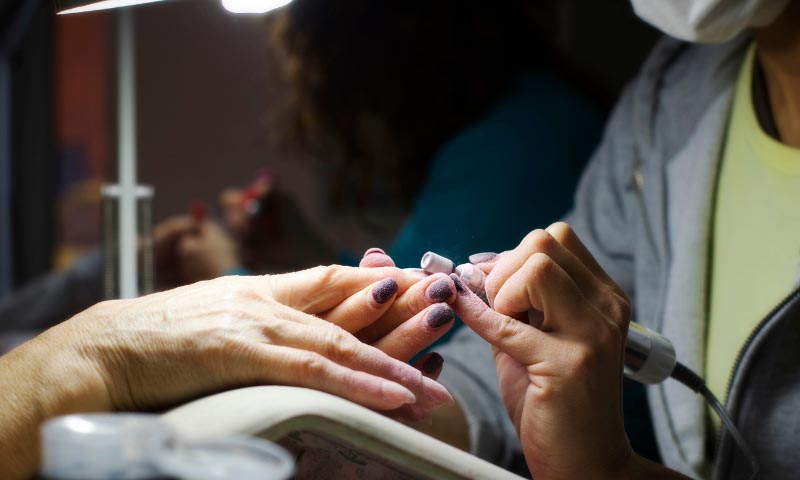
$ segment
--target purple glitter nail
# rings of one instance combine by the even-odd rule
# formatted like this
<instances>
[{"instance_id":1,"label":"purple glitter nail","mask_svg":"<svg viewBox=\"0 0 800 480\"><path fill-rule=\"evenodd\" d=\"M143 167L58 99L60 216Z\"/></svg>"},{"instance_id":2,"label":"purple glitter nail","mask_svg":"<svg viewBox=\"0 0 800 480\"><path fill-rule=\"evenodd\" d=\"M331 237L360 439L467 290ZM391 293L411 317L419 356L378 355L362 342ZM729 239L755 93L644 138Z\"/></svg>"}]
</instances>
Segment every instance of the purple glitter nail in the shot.
<instances>
[{"instance_id":1,"label":"purple glitter nail","mask_svg":"<svg viewBox=\"0 0 800 480\"><path fill-rule=\"evenodd\" d=\"M429 300L434 301L443 301L449 299L453 293L450 287L450 281L449 283L445 277L441 279L436 281L430 285L427 289L426 293Z\"/></svg>"},{"instance_id":2,"label":"purple glitter nail","mask_svg":"<svg viewBox=\"0 0 800 480\"><path fill-rule=\"evenodd\" d=\"M454 311L446 304L438 304L430 308L426 317L426 321L431 328L435 329L447 324L454 319Z\"/></svg>"},{"instance_id":3,"label":"purple glitter nail","mask_svg":"<svg viewBox=\"0 0 800 480\"><path fill-rule=\"evenodd\" d=\"M434 352L430 352L427 356L423 361L421 367L422 371L426 374L430 375L435 373L443 366L444 360L442 356Z\"/></svg>"},{"instance_id":4,"label":"purple glitter nail","mask_svg":"<svg viewBox=\"0 0 800 480\"><path fill-rule=\"evenodd\" d=\"M464 284L461 279L457 274L454 273L450 275L450 277L453 281L456 289L459 294L463 294L466 292L467 288Z\"/></svg>"},{"instance_id":5,"label":"purple glitter nail","mask_svg":"<svg viewBox=\"0 0 800 480\"><path fill-rule=\"evenodd\" d=\"M469 262L473 264L477 264L482 263L489 262L493 260L497 257L497 254L493 252L486 252L474 254L469 256Z\"/></svg>"},{"instance_id":6,"label":"purple glitter nail","mask_svg":"<svg viewBox=\"0 0 800 480\"><path fill-rule=\"evenodd\" d=\"M378 283L372 290L372 298L379 304L385 304L398 290L399 286L395 280L391 278L387 278Z\"/></svg>"}]
</instances>

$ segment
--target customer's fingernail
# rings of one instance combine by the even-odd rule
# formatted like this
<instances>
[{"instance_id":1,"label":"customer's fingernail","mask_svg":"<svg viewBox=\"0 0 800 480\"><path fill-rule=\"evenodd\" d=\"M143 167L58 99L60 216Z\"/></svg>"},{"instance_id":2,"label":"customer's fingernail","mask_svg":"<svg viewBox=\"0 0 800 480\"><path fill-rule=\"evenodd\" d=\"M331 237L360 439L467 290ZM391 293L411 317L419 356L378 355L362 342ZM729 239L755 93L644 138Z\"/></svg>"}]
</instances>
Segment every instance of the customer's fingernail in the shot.
<instances>
[{"instance_id":1,"label":"customer's fingernail","mask_svg":"<svg viewBox=\"0 0 800 480\"><path fill-rule=\"evenodd\" d=\"M489 262L493 260L497 257L497 254L493 252L486 252L482 253L479 253L468 256L470 263L475 264Z\"/></svg>"},{"instance_id":2,"label":"customer's fingernail","mask_svg":"<svg viewBox=\"0 0 800 480\"><path fill-rule=\"evenodd\" d=\"M390 277L379 282L372 290L372 298L379 304L385 304L398 290L399 286L395 280Z\"/></svg>"},{"instance_id":3,"label":"customer's fingernail","mask_svg":"<svg viewBox=\"0 0 800 480\"><path fill-rule=\"evenodd\" d=\"M423 372L430 375L435 373L443 366L444 360L442 356L435 352L430 352L432 353L427 354L425 358L422 363L421 368Z\"/></svg>"},{"instance_id":4,"label":"customer's fingernail","mask_svg":"<svg viewBox=\"0 0 800 480\"><path fill-rule=\"evenodd\" d=\"M450 282L445 278L443 278L434 282L427 288L426 293L429 300L434 301L443 301L449 299L453 293L450 287Z\"/></svg>"},{"instance_id":5,"label":"customer's fingernail","mask_svg":"<svg viewBox=\"0 0 800 480\"><path fill-rule=\"evenodd\" d=\"M379 248L376 247L368 249L365 253L364 256L365 257L372 254L377 254L375 253L386 255L386 252Z\"/></svg>"},{"instance_id":6,"label":"customer's fingernail","mask_svg":"<svg viewBox=\"0 0 800 480\"><path fill-rule=\"evenodd\" d=\"M427 314L426 319L429 326L434 329L438 328L450 322L454 319L454 311L446 304L437 304L430 308Z\"/></svg>"},{"instance_id":7,"label":"customer's fingernail","mask_svg":"<svg viewBox=\"0 0 800 480\"><path fill-rule=\"evenodd\" d=\"M430 251L425 253L421 259L420 264L421 268L430 273L444 273L448 274L452 272L455 266L452 260Z\"/></svg>"},{"instance_id":8,"label":"customer's fingernail","mask_svg":"<svg viewBox=\"0 0 800 480\"><path fill-rule=\"evenodd\" d=\"M450 278L453 280L456 289L459 294L463 294L466 292L467 288L460 278L457 274L453 273L454 274L450 274Z\"/></svg>"}]
</instances>

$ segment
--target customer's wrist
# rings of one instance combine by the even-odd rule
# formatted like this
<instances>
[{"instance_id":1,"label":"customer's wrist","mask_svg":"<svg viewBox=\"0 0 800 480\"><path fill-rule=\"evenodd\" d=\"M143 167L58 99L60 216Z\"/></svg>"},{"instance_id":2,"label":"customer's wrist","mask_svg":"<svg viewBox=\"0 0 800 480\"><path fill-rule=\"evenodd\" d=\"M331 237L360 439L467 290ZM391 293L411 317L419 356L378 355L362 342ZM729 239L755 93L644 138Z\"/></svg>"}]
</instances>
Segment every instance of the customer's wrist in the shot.
<instances>
[{"instance_id":1,"label":"customer's wrist","mask_svg":"<svg viewBox=\"0 0 800 480\"><path fill-rule=\"evenodd\" d=\"M109 411L114 409L113 395L114 373L108 368L111 362L99 357L100 351L91 346L91 331L83 331L84 325L79 325L85 312L54 328L30 342L30 351L33 379L38 383L41 413L44 419L60 415L79 412Z\"/></svg>"}]
</instances>

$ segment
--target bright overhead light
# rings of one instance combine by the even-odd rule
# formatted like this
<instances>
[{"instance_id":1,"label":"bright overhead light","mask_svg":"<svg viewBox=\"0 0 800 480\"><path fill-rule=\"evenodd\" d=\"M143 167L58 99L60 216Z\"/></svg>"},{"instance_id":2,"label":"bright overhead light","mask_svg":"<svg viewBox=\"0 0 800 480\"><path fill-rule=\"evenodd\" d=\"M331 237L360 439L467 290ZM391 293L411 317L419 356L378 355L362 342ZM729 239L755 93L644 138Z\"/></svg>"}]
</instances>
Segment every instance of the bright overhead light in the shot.
<instances>
[{"instance_id":1,"label":"bright overhead light","mask_svg":"<svg viewBox=\"0 0 800 480\"><path fill-rule=\"evenodd\" d=\"M88 12L117 8L156 2L161 0L103 0L99 1L85 0L60 0L56 2L57 6L57 11L58 15Z\"/></svg>"},{"instance_id":2,"label":"bright overhead light","mask_svg":"<svg viewBox=\"0 0 800 480\"><path fill-rule=\"evenodd\" d=\"M248 14L262 14L284 6L291 2L291 0L222 0L222 4L226 10L233 13Z\"/></svg>"}]
</instances>

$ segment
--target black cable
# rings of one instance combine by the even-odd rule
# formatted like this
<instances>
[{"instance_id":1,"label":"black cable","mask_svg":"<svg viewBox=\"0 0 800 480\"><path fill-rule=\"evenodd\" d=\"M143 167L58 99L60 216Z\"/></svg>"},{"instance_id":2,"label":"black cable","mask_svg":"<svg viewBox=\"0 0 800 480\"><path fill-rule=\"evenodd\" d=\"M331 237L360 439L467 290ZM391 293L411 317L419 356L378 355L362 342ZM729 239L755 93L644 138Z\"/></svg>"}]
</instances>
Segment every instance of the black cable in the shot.
<instances>
[{"instance_id":1,"label":"black cable","mask_svg":"<svg viewBox=\"0 0 800 480\"><path fill-rule=\"evenodd\" d=\"M716 397L708 388L704 380L698 375L690 369L681 363L677 362L673 371L671 377L680 382L703 397L713 409L721 420L724 428L728 430L739 448L751 464L752 472L750 479L753 480L758 478L759 468L757 460L721 403Z\"/></svg>"}]
</instances>

